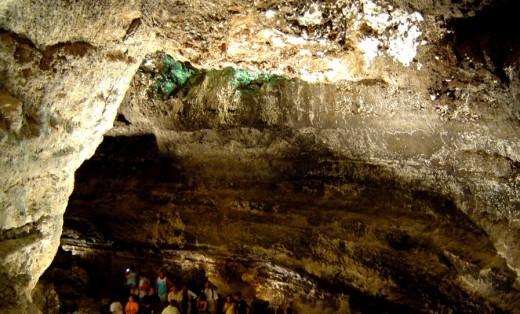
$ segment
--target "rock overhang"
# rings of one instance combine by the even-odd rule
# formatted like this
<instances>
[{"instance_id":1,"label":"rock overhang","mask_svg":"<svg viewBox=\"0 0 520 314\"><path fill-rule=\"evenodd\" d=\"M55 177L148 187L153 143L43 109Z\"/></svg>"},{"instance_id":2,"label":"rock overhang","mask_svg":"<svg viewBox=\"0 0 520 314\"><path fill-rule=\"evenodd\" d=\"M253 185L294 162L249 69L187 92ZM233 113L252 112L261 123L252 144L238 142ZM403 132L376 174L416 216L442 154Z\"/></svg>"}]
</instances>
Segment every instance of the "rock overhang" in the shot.
<instances>
[{"instance_id":1,"label":"rock overhang","mask_svg":"<svg viewBox=\"0 0 520 314\"><path fill-rule=\"evenodd\" d=\"M517 193L518 127L517 64L512 60L488 53L479 62L467 61L441 42L452 30L442 20L477 15L494 4L489 1L466 1L462 3L431 3L412 1L346 1L305 4L290 1L247 3L144 1L114 1L98 6L60 2L52 9L43 1L6 1L0 4L2 36L2 84L9 96L20 100L28 138L3 137L6 169L17 164L16 174L6 179L11 189L3 193L6 215L22 222L8 226L20 226L41 216L38 212L55 213L58 222L72 187L72 173L93 151L112 122L137 66L147 53L162 50L202 68L222 68L230 65L258 73L264 71L300 78L315 84L288 81L283 84L286 97L301 98L298 104L285 101L289 109L279 107L280 98L271 94L274 90L264 90L263 107L257 107L258 120L249 120L250 112L232 119L232 108L213 103L214 109L222 114L205 121L204 115L194 116L190 123L200 124L182 132L156 132L165 147L172 138L184 139L184 145L201 136L200 126L225 128L262 122L264 126L253 132L262 132L266 126L296 129L302 138L315 131L328 149L354 160L372 163L380 157L390 169L388 177L398 176L401 158L407 160L407 172L401 179L411 185L425 181L422 169L436 169L428 175L444 194L456 201L456 205L489 234L496 247L512 268L517 268L518 250L515 245L518 197ZM20 113L5 112L6 132L17 133ZM37 208L32 205L46 195L55 195L53 203ZM53 245L60 228L58 223L50 228ZM187 156L198 151L194 142L183 152ZM36 274L46 267L42 259L32 270ZM203 135L216 139L228 136L217 133ZM61 187L43 192L35 186ZM35 55L36 69L31 69L31 54ZM35 184L29 188L22 186L25 179ZM335 98L347 94L343 101L335 103ZM216 140L213 149L220 149L221 141ZM50 256L51 248L40 246ZM371 94L365 86L375 87ZM171 108L180 111L178 103ZM30 159L38 162L23 164ZM54 169L47 174L46 167Z\"/></svg>"}]
</instances>

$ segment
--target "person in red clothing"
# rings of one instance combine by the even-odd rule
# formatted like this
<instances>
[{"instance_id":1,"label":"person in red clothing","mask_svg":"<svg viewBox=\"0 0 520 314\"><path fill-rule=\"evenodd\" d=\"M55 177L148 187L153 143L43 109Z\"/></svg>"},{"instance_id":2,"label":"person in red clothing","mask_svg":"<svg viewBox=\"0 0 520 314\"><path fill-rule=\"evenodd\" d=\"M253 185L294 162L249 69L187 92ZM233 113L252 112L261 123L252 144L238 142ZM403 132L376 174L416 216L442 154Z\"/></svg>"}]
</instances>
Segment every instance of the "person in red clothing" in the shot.
<instances>
[{"instance_id":1,"label":"person in red clothing","mask_svg":"<svg viewBox=\"0 0 520 314\"><path fill-rule=\"evenodd\" d=\"M125 307L125 314L137 314L139 310L139 305L138 303L134 301L134 297L131 295L129 296L129 300L127 303Z\"/></svg>"}]
</instances>

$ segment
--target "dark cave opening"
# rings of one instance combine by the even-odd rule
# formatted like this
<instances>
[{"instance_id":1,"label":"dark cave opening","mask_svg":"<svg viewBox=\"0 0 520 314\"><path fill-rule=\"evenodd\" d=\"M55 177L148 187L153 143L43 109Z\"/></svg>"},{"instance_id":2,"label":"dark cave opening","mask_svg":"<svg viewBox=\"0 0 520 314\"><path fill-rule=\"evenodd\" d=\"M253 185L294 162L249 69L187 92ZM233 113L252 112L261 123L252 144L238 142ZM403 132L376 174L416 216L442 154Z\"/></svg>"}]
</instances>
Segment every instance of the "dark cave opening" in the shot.
<instances>
[{"instance_id":1,"label":"dark cave opening","mask_svg":"<svg viewBox=\"0 0 520 314\"><path fill-rule=\"evenodd\" d=\"M503 82L508 83L510 79L505 69L519 61L520 55L520 38L517 33L520 28L520 22L516 16L520 9L520 2L512 0L497 1L493 5L472 17L454 18L448 22L448 26L453 32L448 36L448 40L452 45L460 65L474 69L477 63L496 75Z\"/></svg>"},{"instance_id":2,"label":"dark cave opening","mask_svg":"<svg viewBox=\"0 0 520 314\"><path fill-rule=\"evenodd\" d=\"M223 291L241 290L249 302L258 306L255 313L273 313L275 306L294 298L304 309L302 313L314 313L308 307L319 300L322 310L340 310L341 298L347 295L350 309L353 313L405 313L437 311L449 308L469 313L483 307L499 311L482 300L470 299L452 280L456 273L450 251L464 258L471 257L476 264L489 263L496 254L486 235L454 207L450 201L423 191L408 192L389 182L357 180L351 168L341 176L328 177L320 175L337 168L338 156L324 152L290 151L287 156L290 160L273 163L276 175L267 181L241 177L224 178L221 173L211 177L190 166L187 160L162 153L154 135L127 137L106 137L94 156L76 172L76 188L70 199L66 214L60 252L43 279L55 284L65 313L87 297L100 308L106 307L110 299L118 298L124 302L121 286L124 268L131 267L151 278L161 269L166 270L169 278L199 292L205 277L215 278ZM325 258L324 252L335 255L330 266L337 269L332 277L309 272L309 265ZM360 280L390 280L398 286L383 293L368 291ZM350 184L349 194L332 195L326 186ZM350 277L348 268L354 266L367 273L362 278ZM281 260L260 250L280 250L289 256ZM321 158L319 173L309 164L313 158ZM333 266L346 258L353 261L338 268ZM74 282L75 270L85 275ZM312 261L308 264L295 262L291 259ZM343 240L331 247L338 237ZM316 251L322 244L325 252Z\"/></svg>"}]
</instances>

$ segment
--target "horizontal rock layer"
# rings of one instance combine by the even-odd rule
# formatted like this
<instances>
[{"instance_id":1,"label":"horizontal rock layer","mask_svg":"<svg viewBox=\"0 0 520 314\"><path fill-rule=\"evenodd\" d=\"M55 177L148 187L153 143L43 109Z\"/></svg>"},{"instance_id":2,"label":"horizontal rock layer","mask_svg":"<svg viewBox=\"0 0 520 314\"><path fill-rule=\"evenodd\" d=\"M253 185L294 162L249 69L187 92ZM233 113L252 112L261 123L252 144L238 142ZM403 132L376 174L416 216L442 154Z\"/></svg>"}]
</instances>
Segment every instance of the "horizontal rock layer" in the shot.
<instances>
[{"instance_id":1,"label":"horizontal rock layer","mask_svg":"<svg viewBox=\"0 0 520 314\"><path fill-rule=\"evenodd\" d=\"M154 92L155 79L162 66L163 53L146 57L120 109L118 120L95 157L78 172L78 184L69 204L68 218L97 222L102 237L113 242L132 246L195 250L207 258L217 260L223 256L240 256L250 262L265 260L314 280L319 290L331 293L354 291L372 297L381 297L398 307L423 312L451 309L463 312L513 311L518 298L514 268L518 250L513 242L506 243L504 229L512 240L518 236L513 224L518 203L517 186L517 126L501 110L462 114L468 94L452 101L452 112L442 110L427 92L403 87L396 89L384 80L366 80L338 85L313 84L293 79L253 82L248 86L236 85L230 70L200 72L174 95L166 98ZM501 89L487 91L497 99L505 99ZM477 74L473 73L464 78L470 85ZM471 108L485 105L476 98ZM288 287L286 296L298 289ZM505 230L501 220L510 225ZM137 228L140 232L127 234ZM494 127L501 120L501 128Z\"/></svg>"}]
</instances>

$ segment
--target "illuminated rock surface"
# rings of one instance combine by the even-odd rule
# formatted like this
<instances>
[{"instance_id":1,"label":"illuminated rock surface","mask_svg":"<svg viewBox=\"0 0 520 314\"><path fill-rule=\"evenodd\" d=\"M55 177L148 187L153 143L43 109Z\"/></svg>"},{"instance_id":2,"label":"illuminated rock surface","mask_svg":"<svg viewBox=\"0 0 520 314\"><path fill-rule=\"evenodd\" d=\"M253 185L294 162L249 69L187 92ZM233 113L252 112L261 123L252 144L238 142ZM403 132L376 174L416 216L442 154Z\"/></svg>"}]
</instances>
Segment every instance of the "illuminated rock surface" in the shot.
<instances>
[{"instance_id":1,"label":"illuminated rock surface","mask_svg":"<svg viewBox=\"0 0 520 314\"><path fill-rule=\"evenodd\" d=\"M0 2L0 175L2 312L34 313L30 293L56 253L62 228L63 215L74 184L74 171L93 154L108 129L108 137L96 156L78 172L75 193L68 207L69 220L91 221L106 243L119 243L172 250L176 254L194 254L207 265L236 259L242 261L240 281L260 297L275 299L272 286L292 295L301 290L327 296L328 304L349 304L361 310L373 299L398 311L513 312L520 307L517 276L520 272L519 221L519 44L514 1L465 1L461 4L431 1L270 1L84 1L78 3L10 0ZM153 93L162 61L156 51L162 51L200 71L178 87L167 85L168 96ZM237 87L236 73L269 74L283 79L262 79ZM71 247L90 244L81 234ZM220 270L212 274L225 281Z\"/></svg>"}]
</instances>

